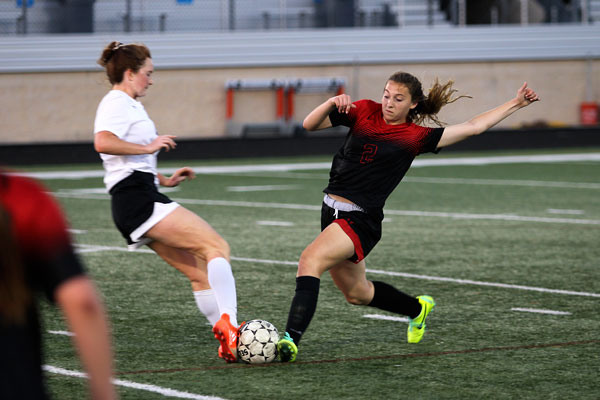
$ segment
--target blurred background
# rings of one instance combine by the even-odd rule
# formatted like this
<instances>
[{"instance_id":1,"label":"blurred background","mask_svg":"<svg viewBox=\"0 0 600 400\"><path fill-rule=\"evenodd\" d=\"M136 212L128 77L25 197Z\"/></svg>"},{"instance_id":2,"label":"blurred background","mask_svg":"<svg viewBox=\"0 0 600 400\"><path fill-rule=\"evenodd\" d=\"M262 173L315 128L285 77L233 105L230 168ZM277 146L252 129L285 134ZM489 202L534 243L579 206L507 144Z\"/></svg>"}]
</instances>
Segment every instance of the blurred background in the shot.
<instances>
[{"instance_id":1,"label":"blurred background","mask_svg":"<svg viewBox=\"0 0 600 400\"><path fill-rule=\"evenodd\" d=\"M596 0L361 0L1 0L0 4L2 15L0 32L4 34L31 33L61 33L170 32L219 32L237 30L303 29L341 27L370 27L459 26L480 24L593 23L600 20L600 1Z\"/></svg>"},{"instance_id":2,"label":"blurred background","mask_svg":"<svg viewBox=\"0 0 600 400\"><path fill-rule=\"evenodd\" d=\"M17 147L57 144L89 146L93 138L93 121L98 102L111 87L97 61L103 48L113 40L144 43L150 48L155 66L154 85L142 101L161 134L176 134L180 140L286 139L311 138L299 125L306 114L327 98L344 91L355 99L368 98L379 101L387 77L399 69L412 73L428 88L435 80L454 80L459 93L473 96L445 107L439 116L446 123L459 123L511 98L524 80L539 93L543 101L509 118L494 128L501 130L543 129L575 143L582 132L600 142L598 107L600 100L600 0L0 0L0 156L7 160ZM326 132L333 136L343 134L344 130Z\"/></svg>"}]
</instances>

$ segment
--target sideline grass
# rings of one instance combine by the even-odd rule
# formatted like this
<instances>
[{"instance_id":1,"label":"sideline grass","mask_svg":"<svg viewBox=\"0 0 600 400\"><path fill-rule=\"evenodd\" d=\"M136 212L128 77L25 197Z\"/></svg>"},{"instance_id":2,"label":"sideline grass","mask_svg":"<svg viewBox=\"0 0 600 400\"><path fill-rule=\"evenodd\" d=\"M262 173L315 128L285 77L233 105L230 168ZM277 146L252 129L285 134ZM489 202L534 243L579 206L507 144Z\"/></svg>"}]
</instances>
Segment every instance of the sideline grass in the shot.
<instances>
[{"instance_id":1,"label":"sideline grass","mask_svg":"<svg viewBox=\"0 0 600 400\"><path fill-rule=\"evenodd\" d=\"M420 345L406 344L406 323L362 318L366 314L386 312L347 304L328 276L323 276L317 313L301 344L298 364L272 364L266 368L226 364L215 354L218 345L194 304L187 280L153 254L103 251L82 253L83 260L104 295L113 327L118 378L197 394L232 399L359 399L420 398L453 399L505 398L598 399L597 381L600 364L600 302L599 298L368 274L370 279L384 280L413 295L425 293L434 296L438 305L428 320L428 331ZM599 293L600 225L395 215L388 214L382 240L367 259L367 267L371 269L595 293ZM600 163L556 163L412 168L406 182L402 182L386 204L387 210L401 210L600 220L599 189L428 182L416 178L448 178L539 181L599 183ZM187 204L230 242L233 256L267 260L294 261L319 231L319 211ZM202 175L168 196L175 198L304 204L319 207L328 171L304 173L271 173ZM264 318L283 330L294 286L295 266L234 260L233 264L239 299L239 319ZM77 244L126 247L111 221L109 200L59 197L73 228L84 231L74 235ZM66 336L45 334L46 363L63 369L82 370ZM48 374L51 392L56 399L85 398L84 380ZM44 182L53 191L102 187L101 178L77 180L54 180ZM293 185L288 191L230 192L228 186ZM121 399L162 399L166 397L155 393L119 387ZM67 330L56 310L44 307L46 330ZM510 311L515 307L567 311L572 315L552 315ZM294 226L260 226L255 221L286 221ZM268 162L302 162L308 159L281 159ZM579 210L582 214L567 214L565 210ZM563 210L564 214L550 214L549 210Z\"/></svg>"}]
</instances>

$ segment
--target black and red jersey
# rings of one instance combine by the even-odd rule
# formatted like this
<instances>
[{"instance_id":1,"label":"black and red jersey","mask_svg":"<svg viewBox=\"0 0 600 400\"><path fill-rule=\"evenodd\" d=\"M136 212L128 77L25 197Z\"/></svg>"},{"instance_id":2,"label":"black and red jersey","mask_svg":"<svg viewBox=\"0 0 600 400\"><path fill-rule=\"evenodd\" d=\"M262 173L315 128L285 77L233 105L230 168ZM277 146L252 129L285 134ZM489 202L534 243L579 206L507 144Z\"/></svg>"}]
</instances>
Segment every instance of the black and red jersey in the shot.
<instances>
[{"instance_id":1,"label":"black and red jersey","mask_svg":"<svg viewBox=\"0 0 600 400\"><path fill-rule=\"evenodd\" d=\"M67 279L82 272L82 266L74 254L65 219L61 210L56 202L47 192L43 186L31 179L24 177L7 175L0 173L0 207L9 215L13 232L18 248L13 250L20 252L23 259L28 277L33 290L45 293L52 302L55 288Z\"/></svg>"},{"instance_id":2,"label":"black and red jersey","mask_svg":"<svg viewBox=\"0 0 600 400\"><path fill-rule=\"evenodd\" d=\"M27 286L35 297L35 293L45 293L50 301L54 300L55 290L66 280L84 273L83 268L73 250L63 214L54 200L41 185L30 179L22 177L5 175L0 172L0 209L8 215L15 246L11 251L17 252L22 265ZM7 321L0 313L0 399L43 399L47 397L43 384L41 335L36 304L31 304L26 310L26 322L19 324Z\"/></svg>"},{"instance_id":3,"label":"black and red jersey","mask_svg":"<svg viewBox=\"0 0 600 400\"><path fill-rule=\"evenodd\" d=\"M325 193L342 196L358 205L370 213L378 213L383 217L383 209L386 200L402 179L417 155L428 152L435 152L444 129L424 127L409 123L390 125L383 120L381 104L370 100L360 100L353 103L356 107L351 109L348 114L338 112L336 109L328 115L333 126L343 125L350 128L344 143L333 159L328 186L324 189Z\"/></svg>"}]
</instances>

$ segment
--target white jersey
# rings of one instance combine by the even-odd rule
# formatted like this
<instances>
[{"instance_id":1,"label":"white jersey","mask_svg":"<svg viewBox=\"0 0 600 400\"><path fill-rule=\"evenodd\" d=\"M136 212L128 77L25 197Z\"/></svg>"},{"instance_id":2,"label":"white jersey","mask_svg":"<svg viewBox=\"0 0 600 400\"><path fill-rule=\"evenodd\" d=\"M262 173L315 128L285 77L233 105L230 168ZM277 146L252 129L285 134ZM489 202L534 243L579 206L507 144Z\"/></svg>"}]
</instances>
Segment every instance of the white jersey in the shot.
<instances>
[{"instance_id":1,"label":"white jersey","mask_svg":"<svg viewBox=\"0 0 600 400\"><path fill-rule=\"evenodd\" d=\"M102 99L97 110L94 126L94 134L103 131L108 131L125 141L142 145L149 144L158 136L155 125L146 112L142 104L121 90L111 90ZM152 154L132 155L112 155L100 153L106 173L104 179L107 190L111 189L114 185L130 175L135 170L154 174L157 187L158 181L156 169L157 152Z\"/></svg>"}]
</instances>

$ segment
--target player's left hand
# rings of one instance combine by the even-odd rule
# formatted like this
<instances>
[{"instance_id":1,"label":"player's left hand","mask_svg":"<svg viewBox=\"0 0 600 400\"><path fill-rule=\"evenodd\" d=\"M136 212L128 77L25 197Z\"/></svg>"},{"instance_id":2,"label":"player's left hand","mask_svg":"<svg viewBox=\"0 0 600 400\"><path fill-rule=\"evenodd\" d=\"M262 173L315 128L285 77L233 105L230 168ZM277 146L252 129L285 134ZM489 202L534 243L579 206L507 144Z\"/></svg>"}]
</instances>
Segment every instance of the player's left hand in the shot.
<instances>
[{"instance_id":1,"label":"player's left hand","mask_svg":"<svg viewBox=\"0 0 600 400\"><path fill-rule=\"evenodd\" d=\"M528 105L535 101L539 101L540 99L533 89L527 87L527 82L524 82L522 86L518 89L516 98L523 107Z\"/></svg>"},{"instance_id":2,"label":"player's left hand","mask_svg":"<svg viewBox=\"0 0 600 400\"><path fill-rule=\"evenodd\" d=\"M175 171L171 177L169 178L164 186L173 187L178 186L182 182L186 180L190 180L195 178L195 174L191 168L187 167L183 167Z\"/></svg>"}]
</instances>

